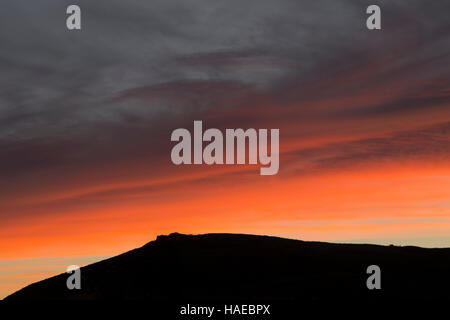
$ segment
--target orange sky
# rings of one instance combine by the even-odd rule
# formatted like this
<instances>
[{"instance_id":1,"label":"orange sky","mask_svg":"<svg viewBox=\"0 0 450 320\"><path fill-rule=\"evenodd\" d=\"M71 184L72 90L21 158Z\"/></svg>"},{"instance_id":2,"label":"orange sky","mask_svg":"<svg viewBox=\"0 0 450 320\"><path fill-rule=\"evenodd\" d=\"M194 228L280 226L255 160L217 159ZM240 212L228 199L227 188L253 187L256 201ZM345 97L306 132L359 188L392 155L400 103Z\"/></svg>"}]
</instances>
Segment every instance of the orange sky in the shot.
<instances>
[{"instance_id":1,"label":"orange sky","mask_svg":"<svg viewBox=\"0 0 450 320\"><path fill-rule=\"evenodd\" d=\"M11 261L15 274L9 274L0 267L0 276L6 279L0 288L4 294L34 280L56 273L64 272L65 265L60 263L49 267L42 273L36 273L33 264L19 273L24 258L35 258L35 263L54 257L72 257L72 261L82 264L87 256L94 256L90 261L96 261L95 256L114 255L141 245L153 239L158 235L177 231L185 233L225 232L268 234L307 240L336 241L371 242L385 244L389 243L434 246L447 246L450 235L450 206L448 195L450 184L450 168L448 163L405 162L401 163L380 163L347 169L343 171L326 171L289 178L259 176L257 168L251 168L242 179L218 175L202 182L203 172L198 172L199 180L180 181L172 182L170 190L161 191L156 199L147 199L147 194L138 190L126 194L123 198L113 196L100 206L73 210L59 207L35 218L31 217L13 225L0 225L0 261ZM144 186L146 181L139 181L135 185ZM180 175L185 170L180 166ZM217 170L210 166L212 173Z\"/></svg>"}]
</instances>

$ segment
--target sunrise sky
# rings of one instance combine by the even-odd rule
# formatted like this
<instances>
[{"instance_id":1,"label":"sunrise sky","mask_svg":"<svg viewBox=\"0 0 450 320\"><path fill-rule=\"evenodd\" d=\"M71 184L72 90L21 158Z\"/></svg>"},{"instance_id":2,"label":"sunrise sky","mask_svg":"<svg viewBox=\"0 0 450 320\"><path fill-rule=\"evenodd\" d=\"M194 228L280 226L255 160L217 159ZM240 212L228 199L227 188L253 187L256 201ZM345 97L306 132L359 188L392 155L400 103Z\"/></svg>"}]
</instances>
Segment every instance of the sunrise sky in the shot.
<instances>
[{"instance_id":1,"label":"sunrise sky","mask_svg":"<svg viewBox=\"0 0 450 320\"><path fill-rule=\"evenodd\" d=\"M75 1L82 9L82 31L68 31L65 26L65 8L74 1L39 1L9 0L2 2L0 37L2 48L0 55L0 256L0 299L31 282L64 272L69 264L83 265L141 246L160 234L228 232L274 235L305 240L450 247L450 26L448 1L406 1L382 2L382 30L367 31L365 8L379 1L208 1L119 0ZM171 132L178 127L193 130L193 120L202 120L204 128L280 128L280 172L275 176L260 176L260 165L176 166L170 160Z\"/></svg>"}]
</instances>

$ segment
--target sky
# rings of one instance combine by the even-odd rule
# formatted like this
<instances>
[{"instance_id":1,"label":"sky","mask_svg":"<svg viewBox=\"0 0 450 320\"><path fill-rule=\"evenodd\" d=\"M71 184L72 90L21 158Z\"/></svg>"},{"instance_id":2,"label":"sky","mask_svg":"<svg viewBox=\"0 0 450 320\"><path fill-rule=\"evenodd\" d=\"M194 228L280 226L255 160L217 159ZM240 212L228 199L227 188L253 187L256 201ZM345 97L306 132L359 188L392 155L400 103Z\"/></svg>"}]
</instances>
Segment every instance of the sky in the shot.
<instances>
[{"instance_id":1,"label":"sky","mask_svg":"<svg viewBox=\"0 0 450 320\"><path fill-rule=\"evenodd\" d=\"M3 0L0 15L0 178L0 299L34 281L64 272L69 264L84 265L141 246L160 234L229 232L275 235L303 240L450 247L450 26L448 1L358 1L354 0L280 1L141 0L119 1ZM274 176L260 176L259 165L174 165L169 156L174 145L169 136L177 128L193 129L193 120L202 120L204 128L280 128L280 171ZM76 3L82 8L82 31L69 31L66 27L66 7ZM365 8L372 4L380 4L382 30L367 30Z\"/></svg>"}]
</instances>

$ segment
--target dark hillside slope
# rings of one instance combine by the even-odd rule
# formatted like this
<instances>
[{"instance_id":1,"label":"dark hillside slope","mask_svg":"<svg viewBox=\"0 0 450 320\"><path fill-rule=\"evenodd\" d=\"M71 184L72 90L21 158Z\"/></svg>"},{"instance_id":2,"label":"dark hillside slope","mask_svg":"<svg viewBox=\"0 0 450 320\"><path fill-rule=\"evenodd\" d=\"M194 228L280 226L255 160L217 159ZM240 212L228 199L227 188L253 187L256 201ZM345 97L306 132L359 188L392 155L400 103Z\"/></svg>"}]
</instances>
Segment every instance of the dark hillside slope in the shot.
<instances>
[{"instance_id":1,"label":"dark hillside slope","mask_svg":"<svg viewBox=\"0 0 450 320\"><path fill-rule=\"evenodd\" d=\"M450 249L427 249L415 247L404 247L308 242L264 236L233 234L218 234L192 235L173 234L160 237L142 247L112 258L81 268L82 290L67 290L66 285L67 274L62 274L33 284L7 297L4 301L37 300L119 300L179 301L185 303L200 301L219 303L232 299L236 301L294 301L343 300L347 301L378 300L450 300ZM373 263L381 267L381 290L368 290L366 286L366 268Z\"/></svg>"}]
</instances>

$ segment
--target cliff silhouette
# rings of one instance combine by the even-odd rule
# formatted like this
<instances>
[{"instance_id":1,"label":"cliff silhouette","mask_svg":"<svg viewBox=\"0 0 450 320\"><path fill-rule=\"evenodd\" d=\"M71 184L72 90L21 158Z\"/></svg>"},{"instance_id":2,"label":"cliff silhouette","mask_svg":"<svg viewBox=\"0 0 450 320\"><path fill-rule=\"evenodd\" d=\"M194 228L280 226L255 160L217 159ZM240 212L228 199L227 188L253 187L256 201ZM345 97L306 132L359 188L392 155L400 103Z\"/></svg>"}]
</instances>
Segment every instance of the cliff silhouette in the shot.
<instances>
[{"instance_id":1,"label":"cliff silhouette","mask_svg":"<svg viewBox=\"0 0 450 320\"><path fill-rule=\"evenodd\" d=\"M151 302L178 301L185 303L196 301L219 303L226 301L285 301L289 302L328 301L419 301L450 300L450 249L428 249L409 246L405 247L356 244L340 244L294 240L275 237L237 234L220 234L186 235L174 233L167 236L158 236L156 240L120 255L81 268L81 290L68 290L65 283L69 275L65 273L30 285L8 296L4 301L56 301L143 300ZM366 280L369 276L366 272L367 266L376 264L381 268L381 290L368 290Z\"/></svg>"}]
</instances>

